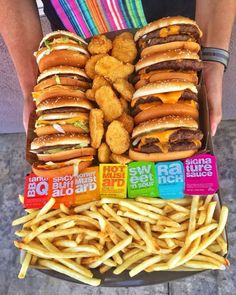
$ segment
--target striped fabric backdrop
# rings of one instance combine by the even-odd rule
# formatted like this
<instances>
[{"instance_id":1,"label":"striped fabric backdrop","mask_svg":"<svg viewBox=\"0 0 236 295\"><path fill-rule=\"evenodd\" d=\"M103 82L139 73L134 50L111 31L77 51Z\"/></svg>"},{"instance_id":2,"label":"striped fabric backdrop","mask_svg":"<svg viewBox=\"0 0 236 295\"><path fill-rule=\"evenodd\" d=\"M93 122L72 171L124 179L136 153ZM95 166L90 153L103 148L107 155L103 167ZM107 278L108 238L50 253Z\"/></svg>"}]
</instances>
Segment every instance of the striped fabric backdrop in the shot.
<instances>
[{"instance_id":1,"label":"striped fabric backdrop","mask_svg":"<svg viewBox=\"0 0 236 295\"><path fill-rule=\"evenodd\" d=\"M110 31L119 30L130 28L138 28L147 24L142 5L142 0L50 0L63 24L69 31L77 33L85 38L102 33Z\"/></svg>"}]
</instances>

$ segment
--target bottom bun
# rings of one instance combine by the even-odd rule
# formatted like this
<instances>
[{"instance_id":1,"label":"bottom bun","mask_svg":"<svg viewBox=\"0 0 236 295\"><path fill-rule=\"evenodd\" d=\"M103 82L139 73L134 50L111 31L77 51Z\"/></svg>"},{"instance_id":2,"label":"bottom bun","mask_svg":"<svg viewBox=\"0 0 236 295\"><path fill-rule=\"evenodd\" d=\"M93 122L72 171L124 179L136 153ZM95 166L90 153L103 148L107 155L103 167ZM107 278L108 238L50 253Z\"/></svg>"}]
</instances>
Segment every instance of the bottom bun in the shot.
<instances>
[{"instance_id":1,"label":"bottom bun","mask_svg":"<svg viewBox=\"0 0 236 295\"><path fill-rule=\"evenodd\" d=\"M179 151L164 153L152 153L146 154L148 153L137 152L132 149L129 150L129 155L130 159L138 161L147 161L158 162L165 161L178 160L190 157L194 155L198 150L196 148L195 150Z\"/></svg>"},{"instance_id":2,"label":"bottom bun","mask_svg":"<svg viewBox=\"0 0 236 295\"><path fill-rule=\"evenodd\" d=\"M146 78L142 78L142 75L140 75L140 79L135 85L135 89L139 89L139 88L144 86L150 83L156 83L154 82L169 80L169 81L173 80L177 80L184 81L192 83L196 85L198 84L198 78L196 72L181 72L175 71L155 71L147 74L146 73Z\"/></svg>"},{"instance_id":3,"label":"bottom bun","mask_svg":"<svg viewBox=\"0 0 236 295\"><path fill-rule=\"evenodd\" d=\"M97 150L91 147L84 147L86 148L74 149L68 150L60 152L53 154L37 154L39 160L46 162L49 161L60 161L67 160L83 156L86 156L95 155Z\"/></svg>"},{"instance_id":4,"label":"bottom bun","mask_svg":"<svg viewBox=\"0 0 236 295\"><path fill-rule=\"evenodd\" d=\"M142 122L148 121L153 119L167 116L171 115L178 116L187 116L192 118L197 121L198 121L199 113L197 107L183 103L177 102L179 103L171 104L167 103L163 104L161 104L155 107L151 107L147 109L142 111L135 116L134 120L136 125L141 123Z\"/></svg>"},{"instance_id":5,"label":"bottom bun","mask_svg":"<svg viewBox=\"0 0 236 295\"><path fill-rule=\"evenodd\" d=\"M67 166L56 168L51 168L53 169L47 168L46 167L47 165L43 165L45 166L45 168L38 168L39 164L38 163L34 163L32 166L32 172L38 176L49 178L63 176L70 175L74 175L75 169L73 164ZM78 168L79 173L92 164L92 161L84 161L79 163ZM40 166L42 167L41 163Z\"/></svg>"}]
</instances>

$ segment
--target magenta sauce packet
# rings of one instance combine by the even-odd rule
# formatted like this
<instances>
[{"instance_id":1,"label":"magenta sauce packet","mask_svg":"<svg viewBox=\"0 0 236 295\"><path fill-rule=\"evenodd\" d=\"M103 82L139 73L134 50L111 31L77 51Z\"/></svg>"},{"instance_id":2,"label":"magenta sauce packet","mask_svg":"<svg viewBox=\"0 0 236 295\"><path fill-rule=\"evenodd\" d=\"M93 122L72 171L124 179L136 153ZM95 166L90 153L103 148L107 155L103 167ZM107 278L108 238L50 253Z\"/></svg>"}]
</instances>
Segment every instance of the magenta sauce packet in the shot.
<instances>
[{"instance_id":1,"label":"magenta sauce packet","mask_svg":"<svg viewBox=\"0 0 236 295\"><path fill-rule=\"evenodd\" d=\"M208 154L203 154L194 156L185 160L184 159L185 182L185 189L184 193L187 195L207 195L216 193L219 187L218 176L217 170L216 157L212 155Z\"/></svg>"}]
</instances>

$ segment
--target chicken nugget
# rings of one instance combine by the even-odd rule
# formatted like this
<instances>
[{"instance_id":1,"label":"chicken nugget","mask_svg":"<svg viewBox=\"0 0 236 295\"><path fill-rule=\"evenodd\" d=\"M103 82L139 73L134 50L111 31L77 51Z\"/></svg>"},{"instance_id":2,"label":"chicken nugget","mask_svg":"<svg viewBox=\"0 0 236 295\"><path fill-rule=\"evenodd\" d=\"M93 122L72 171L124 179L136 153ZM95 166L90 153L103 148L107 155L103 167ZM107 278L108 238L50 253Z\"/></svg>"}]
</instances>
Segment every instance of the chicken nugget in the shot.
<instances>
[{"instance_id":1,"label":"chicken nugget","mask_svg":"<svg viewBox=\"0 0 236 295\"><path fill-rule=\"evenodd\" d=\"M111 123L110 123L107 129L106 136L106 142L109 146L112 152L117 154L121 154L125 153L128 149L130 144L130 138L129 134L125 128L124 127L122 123L116 120L115 120Z\"/></svg>"},{"instance_id":2,"label":"chicken nugget","mask_svg":"<svg viewBox=\"0 0 236 295\"><path fill-rule=\"evenodd\" d=\"M89 125L91 141L91 145L93 148L97 148L100 146L104 133L103 118L104 116L102 110L98 109L93 109L90 111L89 120Z\"/></svg>"},{"instance_id":3,"label":"chicken nugget","mask_svg":"<svg viewBox=\"0 0 236 295\"><path fill-rule=\"evenodd\" d=\"M120 100L123 110L123 112L128 113L126 114L130 114L129 104L128 103L126 99L125 101L125 99L121 97Z\"/></svg>"},{"instance_id":4,"label":"chicken nugget","mask_svg":"<svg viewBox=\"0 0 236 295\"><path fill-rule=\"evenodd\" d=\"M92 87L95 91L96 90L103 86L110 86L110 83L102 76L96 75L93 81Z\"/></svg>"},{"instance_id":5,"label":"chicken nugget","mask_svg":"<svg viewBox=\"0 0 236 295\"><path fill-rule=\"evenodd\" d=\"M134 69L133 65L128 63L126 64L111 56L104 56L96 63L95 68L95 72L99 75L101 75L107 79L112 82L114 82L119 78L125 78L127 79L129 75L133 73Z\"/></svg>"},{"instance_id":6,"label":"chicken nugget","mask_svg":"<svg viewBox=\"0 0 236 295\"><path fill-rule=\"evenodd\" d=\"M127 114L128 113L123 112L123 113L117 120L121 122L126 130L127 130L129 134L131 134L133 130L134 126L134 121L132 117Z\"/></svg>"},{"instance_id":7,"label":"chicken nugget","mask_svg":"<svg viewBox=\"0 0 236 295\"><path fill-rule=\"evenodd\" d=\"M127 81L126 79L120 78L114 82L113 86L121 95L124 98L128 101L131 101L133 94L134 94L135 90L132 84Z\"/></svg>"},{"instance_id":8,"label":"chicken nugget","mask_svg":"<svg viewBox=\"0 0 236 295\"><path fill-rule=\"evenodd\" d=\"M113 46L111 55L122 61L126 63L133 63L137 55L137 50L136 45L134 41L133 36L132 34L128 32L125 32L121 34L115 37L115 38L112 45Z\"/></svg>"},{"instance_id":9,"label":"chicken nugget","mask_svg":"<svg viewBox=\"0 0 236 295\"><path fill-rule=\"evenodd\" d=\"M111 86L103 86L96 90L95 94L95 98L97 103L103 112L104 114L104 118L106 122L111 122L122 115L123 109L120 101L117 97Z\"/></svg>"},{"instance_id":10,"label":"chicken nugget","mask_svg":"<svg viewBox=\"0 0 236 295\"><path fill-rule=\"evenodd\" d=\"M92 101L95 101L95 90L93 89L89 89L84 93L86 94L86 98Z\"/></svg>"},{"instance_id":11,"label":"chicken nugget","mask_svg":"<svg viewBox=\"0 0 236 295\"><path fill-rule=\"evenodd\" d=\"M93 89L88 89L86 92L86 97L90 100L95 101L95 94L96 90L103 86L107 86L111 85L109 83L104 77L96 75L93 81L92 88Z\"/></svg>"},{"instance_id":12,"label":"chicken nugget","mask_svg":"<svg viewBox=\"0 0 236 295\"><path fill-rule=\"evenodd\" d=\"M111 152L109 146L104 142L103 142L98 149L98 161L101 163L109 163L110 161Z\"/></svg>"},{"instance_id":13,"label":"chicken nugget","mask_svg":"<svg viewBox=\"0 0 236 295\"><path fill-rule=\"evenodd\" d=\"M113 153L112 153L110 157L110 160L114 163L122 164L124 165L129 163L133 161L134 160L132 160L125 154L121 154L121 155Z\"/></svg>"},{"instance_id":14,"label":"chicken nugget","mask_svg":"<svg viewBox=\"0 0 236 295\"><path fill-rule=\"evenodd\" d=\"M89 51L92 55L97 54L105 54L109 52L112 48L112 41L109 39L104 35L96 35L98 36L94 36L89 43L88 48Z\"/></svg>"},{"instance_id":15,"label":"chicken nugget","mask_svg":"<svg viewBox=\"0 0 236 295\"><path fill-rule=\"evenodd\" d=\"M96 74L95 71L95 66L98 60L105 56L105 54L96 54L98 55L91 56L86 63L85 67L85 71L88 77L92 79L94 79Z\"/></svg>"}]
</instances>

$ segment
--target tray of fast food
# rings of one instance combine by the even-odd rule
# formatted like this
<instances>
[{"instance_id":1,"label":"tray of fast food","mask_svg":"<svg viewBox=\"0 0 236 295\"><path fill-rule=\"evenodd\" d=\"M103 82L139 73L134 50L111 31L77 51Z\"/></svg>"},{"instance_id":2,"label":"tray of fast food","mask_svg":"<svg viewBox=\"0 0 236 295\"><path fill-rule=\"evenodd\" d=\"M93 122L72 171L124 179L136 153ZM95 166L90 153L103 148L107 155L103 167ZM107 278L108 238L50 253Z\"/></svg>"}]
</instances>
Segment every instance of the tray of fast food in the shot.
<instances>
[{"instance_id":1,"label":"tray of fast food","mask_svg":"<svg viewBox=\"0 0 236 295\"><path fill-rule=\"evenodd\" d=\"M184 17L171 17L158 20L138 30L127 30L98 35L86 41L74 34L63 31L52 32L44 37L35 55L40 73L32 95L36 105L35 111L31 114L27 138L26 159L32 166L33 174L27 175L27 190L21 199L27 211L27 215L13 221L13 225L24 225L16 234L22 240L14 242L16 247L22 250L19 278L24 278L29 266L55 277L70 281L89 284L94 286L123 287L156 284L192 275L200 271L212 269L224 270L229 264L227 257L227 239L225 228L228 212L227 207L221 205L219 192L214 182L194 181L187 186L187 177L191 178L195 175L212 177L212 163L214 156L209 129L209 115L205 88L201 70L203 65L200 59L200 40L202 33L196 22ZM160 184L168 179L171 185L163 188ZM143 175L148 168L151 172ZM158 179L158 172L163 173Z\"/></svg>"}]
</instances>

